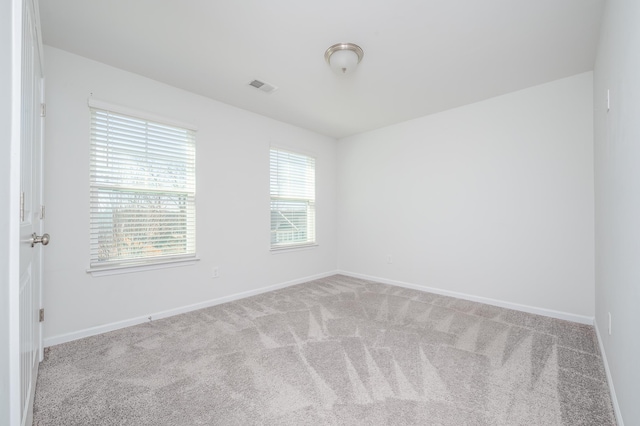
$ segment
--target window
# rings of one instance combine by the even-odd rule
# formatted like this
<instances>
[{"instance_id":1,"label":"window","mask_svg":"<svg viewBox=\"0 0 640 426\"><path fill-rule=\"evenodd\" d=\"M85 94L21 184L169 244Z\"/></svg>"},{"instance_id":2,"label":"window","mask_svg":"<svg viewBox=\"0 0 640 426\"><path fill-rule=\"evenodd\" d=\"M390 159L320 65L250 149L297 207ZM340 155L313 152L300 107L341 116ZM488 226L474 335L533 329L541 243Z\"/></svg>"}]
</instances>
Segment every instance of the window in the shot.
<instances>
[{"instance_id":1,"label":"window","mask_svg":"<svg viewBox=\"0 0 640 426\"><path fill-rule=\"evenodd\" d=\"M305 155L294 153L272 147L270 154L271 244L272 250L315 244L315 159Z\"/></svg>"},{"instance_id":2,"label":"window","mask_svg":"<svg viewBox=\"0 0 640 426\"><path fill-rule=\"evenodd\" d=\"M102 103L91 102L90 191L90 271L113 267L139 266L164 263L195 258L195 130L147 120L96 106Z\"/></svg>"}]
</instances>

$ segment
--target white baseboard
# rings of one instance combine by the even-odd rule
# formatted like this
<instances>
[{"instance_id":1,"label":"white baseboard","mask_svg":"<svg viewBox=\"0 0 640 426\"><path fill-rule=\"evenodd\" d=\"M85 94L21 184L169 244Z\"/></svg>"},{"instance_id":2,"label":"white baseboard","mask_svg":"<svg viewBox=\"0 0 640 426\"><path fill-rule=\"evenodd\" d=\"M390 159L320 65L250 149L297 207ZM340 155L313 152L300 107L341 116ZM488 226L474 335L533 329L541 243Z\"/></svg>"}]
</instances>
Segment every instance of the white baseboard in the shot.
<instances>
[{"instance_id":1,"label":"white baseboard","mask_svg":"<svg viewBox=\"0 0 640 426\"><path fill-rule=\"evenodd\" d=\"M590 325L594 323L593 317L588 317L551 310L523 305L477 296L434 288L393 280L340 270L322 273L256 289L198 303L154 313L125 320L58 335L44 338L44 346L48 347L136 325L155 320L193 311L283 288L302 283L338 274L364 279L416 290L429 292L521 311Z\"/></svg>"},{"instance_id":2,"label":"white baseboard","mask_svg":"<svg viewBox=\"0 0 640 426\"><path fill-rule=\"evenodd\" d=\"M472 295L393 280L345 271L339 270L322 273L235 294L190 305L184 306L130 319L89 328L44 339L44 346L48 347L140 324L150 321L173 316L221 304L279 289L338 274L397 286L422 291L468 300L511 309L590 325L594 325L604 364L616 419L619 426L624 426L600 332L595 318L524 305Z\"/></svg>"},{"instance_id":3,"label":"white baseboard","mask_svg":"<svg viewBox=\"0 0 640 426\"><path fill-rule=\"evenodd\" d=\"M116 330L144 323L193 311L252 296L298 284L338 274L336 270L285 282L239 293L190 305L171 309L121 321L102 325L68 333L49 337L44 339L44 346L48 347Z\"/></svg>"},{"instance_id":4,"label":"white baseboard","mask_svg":"<svg viewBox=\"0 0 640 426\"><path fill-rule=\"evenodd\" d=\"M347 271L339 270L338 273L344 275L353 277L407 288L422 291L448 296L471 301L482 303L544 316L570 321L583 324L593 325L595 321L593 317L579 315L542 308L525 305L478 296L435 288L399 281L365 275Z\"/></svg>"},{"instance_id":5,"label":"white baseboard","mask_svg":"<svg viewBox=\"0 0 640 426\"><path fill-rule=\"evenodd\" d=\"M604 364L606 376L610 391L610 394L615 415L618 426L624 426L623 420L616 394L612 377L610 371L602 338L599 329L598 325L597 320L594 320L594 326L600 350Z\"/></svg>"}]
</instances>

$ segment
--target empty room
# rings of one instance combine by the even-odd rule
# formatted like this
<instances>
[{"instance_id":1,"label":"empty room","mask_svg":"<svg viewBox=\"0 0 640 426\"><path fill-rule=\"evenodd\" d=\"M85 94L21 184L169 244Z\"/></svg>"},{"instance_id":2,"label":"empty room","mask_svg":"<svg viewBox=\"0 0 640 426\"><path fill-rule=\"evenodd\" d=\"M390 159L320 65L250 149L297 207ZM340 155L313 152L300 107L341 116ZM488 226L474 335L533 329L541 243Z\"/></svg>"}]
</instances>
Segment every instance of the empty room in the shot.
<instances>
[{"instance_id":1,"label":"empty room","mask_svg":"<svg viewBox=\"0 0 640 426\"><path fill-rule=\"evenodd\" d=\"M640 337L633 324L640 324L640 46L640 2L633 0L356 0L343 2L159 0L6 0L0 6L0 195L0 426L143 425L640 425Z\"/></svg>"}]
</instances>

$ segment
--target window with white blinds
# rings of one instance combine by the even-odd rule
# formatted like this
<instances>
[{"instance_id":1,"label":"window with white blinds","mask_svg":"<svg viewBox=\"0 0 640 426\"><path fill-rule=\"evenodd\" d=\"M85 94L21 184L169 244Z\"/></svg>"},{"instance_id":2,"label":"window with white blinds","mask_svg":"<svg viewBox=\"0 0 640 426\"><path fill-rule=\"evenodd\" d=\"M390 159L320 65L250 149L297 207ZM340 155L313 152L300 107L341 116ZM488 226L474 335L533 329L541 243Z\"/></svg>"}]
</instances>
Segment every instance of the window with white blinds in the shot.
<instances>
[{"instance_id":1,"label":"window with white blinds","mask_svg":"<svg viewBox=\"0 0 640 426\"><path fill-rule=\"evenodd\" d=\"M315 231L315 158L275 148L271 148L270 153L271 241L271 249L274 250L316 244Z\"/></svg>"},{"instance_id":2,"label":"window with white blinds","mask_svg":"<svg viewBox=\"0 0 640 426\"><path fill-rule=\"evenodd\" d=\"M162 263L195 257L195 134L193 130L146 120L117 112L91 107L90 188L90 268L137 266Z\"/></svg>"}]
</instances>

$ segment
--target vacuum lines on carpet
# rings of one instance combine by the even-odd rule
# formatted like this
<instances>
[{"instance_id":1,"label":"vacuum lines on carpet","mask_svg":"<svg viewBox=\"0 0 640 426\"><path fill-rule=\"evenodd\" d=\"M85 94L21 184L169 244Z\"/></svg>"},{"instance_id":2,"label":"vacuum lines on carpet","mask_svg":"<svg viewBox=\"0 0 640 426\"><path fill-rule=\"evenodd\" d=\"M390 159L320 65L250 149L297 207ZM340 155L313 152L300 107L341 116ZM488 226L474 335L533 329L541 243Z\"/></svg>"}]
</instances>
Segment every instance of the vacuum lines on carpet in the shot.
<instances>
[{"instance_id":1,"label":"vacuum lines on carpet","mask_svg":"<svg viewBox=\"0 0 640 426\"><path fill-rule=\"evenodd\" d=\"M616 425L604 370L593 327L424 292L338 275L152 322L51 347L39 371L34 412L35 426L110 425L461 425Z\"/></svg>"}]
</instances>

